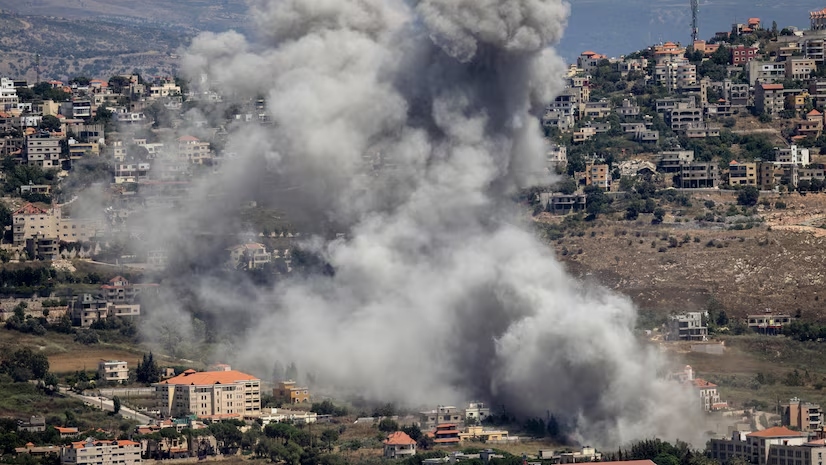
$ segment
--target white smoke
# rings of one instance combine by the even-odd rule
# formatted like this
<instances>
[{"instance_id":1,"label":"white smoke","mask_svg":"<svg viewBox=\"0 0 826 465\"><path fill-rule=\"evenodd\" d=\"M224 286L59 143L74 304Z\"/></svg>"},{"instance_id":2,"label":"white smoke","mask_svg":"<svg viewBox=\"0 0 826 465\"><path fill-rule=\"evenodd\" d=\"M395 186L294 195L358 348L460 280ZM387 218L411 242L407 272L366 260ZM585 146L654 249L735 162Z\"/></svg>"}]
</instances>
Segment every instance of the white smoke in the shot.
<instances>
[{"instance_id":1,"label":"white smoke","mask_svg":"<svg viewBox=\"0 0 826 465\"><path fill-rule=\"evenodd\" d=\"M253 43L236 33L204 34L195 39L184 59L184 69L194 79L237 99L266 97L271 126L249 127L231 134L226 149L239 154L240 161L204 182L183 214L204 228L210 219L227 229L225 211L201 199L219 185L231 199L252 197L287 211L306 227L325 225L347 233L345 238L307 242L330 264L335 274L289 279L272 289L236 288L207 278L188 281L192 291L234 329L237 318L250 320L231 342L233 361L266 375L276 362L293 361L319 383L345 395L412 406L481 399L523 416L544 416L546 410L577 423L578 435L594 444L611 446L641 437L693 438L691 411L700 407L680 388L659 379L665 361L634 338L635 311L628 299L605 290L591 288L569 277L548 246L537 239L508 199L517 189L547 180L542 162L545 149L536 114L561 88L564 64L549 46L561 38L569 9L562 0L256 0L251 7L261 35ZM171 225L161 221L155 229L171 244L192 221L177 220ZM375 172L365 160L375 155L382 161ZM179 312L174 306L163 310L167 316Z\"/></svg>"}]
</instances>

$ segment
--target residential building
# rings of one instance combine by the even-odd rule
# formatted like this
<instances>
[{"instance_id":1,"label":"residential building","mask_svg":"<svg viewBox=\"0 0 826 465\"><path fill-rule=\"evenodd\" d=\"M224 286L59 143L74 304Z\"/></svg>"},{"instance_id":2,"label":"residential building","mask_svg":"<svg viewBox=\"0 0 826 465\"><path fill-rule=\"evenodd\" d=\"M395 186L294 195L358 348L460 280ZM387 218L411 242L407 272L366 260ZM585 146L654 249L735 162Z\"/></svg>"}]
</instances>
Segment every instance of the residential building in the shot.
<instances>
[{"instance_id":1,"label":"residential building","mask_svg":"<svg viewBox=\"0 0 826 465\"><path fill-rule=\"evenodd\" d=\"M608 116L611 114L612 108L609 100L605 99L594 102L585 102L582 108L580 115L582 117L588 117L594 119L603 118Z\"/></svg>"},{"instance_id":2,"label":"residential building","mask_svg":"<svg viewBox=\"0 0 826 465\"><path fill-rule=\"evenodd\" d=\"M595 128L590 126L586 126L581 128L573 133L572 139L574 143L581 143L591 139L595 136L597 132Z\"/></svg>"},{"instance_id":3,"label":"residential building","mask_svg":"<svg viewBox=\"0 0 826 465\"><path fill-rule=\"evenodd\" d=\"M786 76L786 62L772 62L753 60L748 62L749 78L749 85L754 86L759 82L764 83L773 83L784 80Z\"/></svg>"},{"instance_id":4,"label":"residential building","mask_svg":"<svg viewBox=\"0 0 826 465\"><path fill-rule=\"evenodd\" d=\"M731 64L735 66L742 66L757 58L759 53L759 48L755 47L749 47L742 45L738 45L731 48Z\"/></svg>"},{"instance_id":5,"label":"residential building","mask_svg":"<svg viewBox=\"0 0 826 465\"><path fill-rule=\"evenodd\" d=\"M823 129L824 117L822 113L815 109L814 109L807 113L804 120L798 122L796 129L797 134L805 137L809 137L816 140L822 133Z\"/></svg>"},{"instance_id":6,"label":"residential building","mask_svg":"<svg viewBox=\"0 0 826 465\"><path fill-rule=\"evenodd\" d=\"M107 302L115 304L133 304L137 302L141 294L148 292L157 292L159 285L154 283L136 284L131 283L125 278L121 276L116 276L100 287L102 296Z\"/></svg>"},{"instance_id":7,"label":"residential building","mask_svg":"<svg viewBox=\"0 0 826 465\"><path fill-rule=\"evenodd\" d=\"M810 12L810 31L821 31L826 30L826 8L816 11Z\"/></svg>"},{"instance_id":8,"label":"residential building","mask_svg":"<svg viewBox=\"0 0 826 465\"><path fill-rule=\"evenodd\" d=\"M61 465L108 465L112 464L123 465L138 465L142 463L141 454L141 443L127 440L97 440L89 437L86 441L74 442L62 448L60 457Z\"/></svg>"},{"instance_id":9,"label":"residential building","mask_svg":"<svg viewBox=\"0 0 826 465\"><path fill-rule=\"evenodd\" d=\"M822 439L812 440L801 445L774 444L770 446L767 461L768 465L776 464L795 465L799 463L802 465L821 465L826 455L826 440Z\"/></svg>"},{"instance_id":10,"label":"residential building","mask_svg":"<svg viewBox=\"0 0 826 465\"><path fill-rule=\"evenodd\" d=\"M717 163L711 162L694 162L680 166L679 186L684 189L707 188L717 188L719 183L719 167Z\"/></svg>"},{"instance_id":11,"label":"residential building","mask_svg":"<svg viewBox=\"0 0 826 465\"><path fill-rule=\"evenodd\" d=\"M622 105L616 108L615 110L618 115L625 117L635 117L640 115L640 108L638 104L633 103L628 99L623 99Z\"/></svg>"},{"instance_id":12,"label":"residential building","mask_svg":"<svg viewBox=\"0 0 826 465\"><path fill-rule=\"evenodd\" d=\"M273 391L273 396L276 398L281 400L286 403L295 404L307 403L310 402L310 395L308 387L301 387L297 386L295 381L290 380L279 382Z\"/></svg>"},{"instance_id":13,"label":"residential building","mask_svg":"<svg viewBox=\"0 0 826 465\"><path fill-rule=\"evenodd\" d=\"M824 413L821 405L803 401L796 397L789 400L789 403L783 406L783 425L794 429L798 431L813 432L822 430Z\"/></svg>"},{"instance_id":14,"label":"residential building","mask_svg":"<svg viewBox=\"0 0 826 465\"><path fill-rule=\"evenodd\" d=\"M548 170L551 174L558 172L567 166L567 146L563 145L551 144L547 153Z\"/></svg>"},{"instance_id":15,"label":"residential building","mask_svg":"<svg viewBox=\"0 0 826 465\"><path fill-rule=\"evenodd\" d=\"M654 46L654 58L657 65L660 65L668 62L679 61L683 61L685 58L685 48L682 48L678 45L672 42L667 42L661 45Z\"/></svg>"},{"instance_id":16,"label":"residential building","mask_svg":"<svg viewBox=\"0 0 826 465\"><path fill-rule=\"evenodd\" d=\"M128 365L126 361L106 360L101 360L98 364L98 373L99 379L109 382L124 383L128 382L129 374Z\"/></svg>"},{"instance_id":17,"label":"residential building","mask_svg":"<svg viewBox=\"0 0 826 465\"><path fill-rule=\"evenodd\" d=\"M786 79L799 80L808 80L811 76L812 73L816 71L817 65L816 61L810 58L796 57L787 58L785 69Z\"/></svg>"},{"instance_id":18,"label":"residential building","mask_svg":"<svg viewBox=\"0 0 826 465\"><path fill-rule=\"evenodd\" d=\"M56 223L52 214L46 210L29 203L17 210L12 214L13 218L13 245L20 247L25 246L27 239L33 238L39 235L47 237L55 237L57 233Z\"/></svg>"},{"instance_id":19,"label":"residential building","mask_svg":"<svg viewBox=\"0 0 826 465\"><path fill-rule=\"evenodd\" d=\"M578 451L571 452L547 450L540 451L538 455L539 459L550 459L551 463L558 464L583 463L601 462L602 454L596 451L596 449L592 447L587 446Z\"/></svg>"},{"instance_id":20,"label":"residential building","mask_svg":"<svg viewBox=\"0 0 826 465\"><path fill-rule=\"evenodd\" d=\"M703 122L697 123L690 123L684 128L685 134L687 138L699 138L720 137L720 126Z\"/></svg>"},{"instance_id":21,"label":"residential building","mask_svg":"<svg viewBox=\"0 0 826 465\"><path fill-rule=\"evenodd\" d=\"M750 329L757 333L766 334L777 334L781 332L783 325L788 324L794 320L793 316L786 314L775 314L768 312L770 313L747 315L747 323Z\"/></svg>"},{"instance_id":22,"label":"residential building","mask_svg":"<svg viewBox=\"0 0 826 465\"><path fill-rule=\"evenodd\" d=\"M785 108L785 98L784 89L782 84L768 84L758 83L755 87L755 107L759 113L764 113L773 117L777 117Z\"/></svg>"},{"instance_id":23,"label":"residential building","mask_svg":"<svg viewBox=\"0 0 826 465\"><path fill-rule=\"evenodd\" d=\"M8 111L16 108L19 100L13 80L6 78L0 78L0 110L4 111Z\"/></svg>"},{"instance_id":24,"label":"residential building","mask_svg":"<svg viewBox=\"0 0 826 465\"><path fill-rule=\"evenodd\" d=\"M433 435L435 444L442 446L447 445L457 445L460 443L460 439L458 425L454 423L444 423L436 425Z\"/></svg>"},{"instance_id":25,"label":"residential building","mask_svg":"<svg viewBox=\"0 0 826 465\"><path fill-rule=\"evenodd\" d=\"M726 83L724 80L724 97L731 106L736 107L744 107L748 105L751 96L750 87L748 84L734 84L728 79Z\"/></svg>"},{"instance_id":26,"label":"residential building","mask_svg":"<svg viewBox=\"0 0 826 465\"><path fill-rule=\"evenodd\" d=\"M229 266L234 269L242 268L247 269L257 269L262 267L271 262L271 256L267 251L265 245L258 243L248 243L235 246L229 249L230 258L229 259Z\"/></svg>"},{"instance_id":27,"label":"residential building","mask_svg":"<svg viewBox=\"0 0 826 465\"><path fill-rule=\"evenodd\" d=\"M814 36L816 37L807 38L802 45L802 49L804 57L814 60L819 63L824 63L824 50L826 47L826 40L821 36Z\"/></svg>"},{"instance_id":28,"label":"residential building","mask_svg":"<svg viewBox=\"0 0 826 465\"><path fill-rule=\"evenodd\" d=\"M387 436L387 437L383 443L384 453L383 452L384 457L392 459L402 457L412 456L416 454L416 442L407 434L401 431L396 431Z\"/></svg>"},{"instance_id":29,"label":"residential building","mask_svg":"<svg viewBox=\"0 0 826 465\"><path fill-rule=\"evenodd\" d=\"M727 407L727 403L722 401L717 390L717 385L715 384L700 378L696 378L691 381L692 386L696 391L701 401L703 407L706 412L710 412L720 410Z\"/></svg>"},{"instance_id":30,"label":"residential building","mask_svg":"<svg viewBox=\"0 0 826 465\"><path fill-rule=\"evenodd\" d=\"M757 167L757 163L749 162L742 163L735 160L729 163L729 186L756 186L758 182Z\"/></svg>"},{"instance_id":31,"label":"residential building","mask_svg":"<svg viewBox=\"0 0 826 465\"><path fill-rule=\"evenodd\" d=\"M318 420L318 413L301 410L292 410L280 408L270 408L268 413L264 408L260 417L263 427L270 423L288 422L294 424L301 424L299 425L316 423Z\"/></svg>"},{"instance_id":32,"label":"residential building","mask_svg":"<svg viewBox=\"0 0 826 465\"><path fill-rule=\"evenodd\" d=\"M810 443L808 433L795 431L788 428L775 426L760 431L745 433L735 431L730 439L710 439L709 444L709 454L711 458L725 464L735 458L740 458L754 465L797 465L796 459L803 465L803 455L808 447L822 447L822 444ZM808 465L817 465L816 463L804 462ZM786 457L792 457L788 462Z\"/></svg>"},{"instance_id":33,"label":"residential building","mask_svg":"<svg viewBox=\"0 0 826 465\"><path fill-rule=\"evenodd\" d=\"M687 313L671 316L668 323L668 331L666 336L666 340L677 341L675 340L703 341L707 340L708 332L708 328L703 323L704 312L687 312Z\"/></svg>"},{"instance_id":34,"label":"residential building","mask_svg":"<svg viewBox=\"0 0 826 465\"><path fill-rule=\"evenodd\" d=\"M674 108L666 113L665 122L669 124L674 131L684 131L691 126L699 124L703 122L703 110L700 108Z\"/></svg>"},{"instance_id":35,"label":"residential building","mask_svg":"<svg viewBox=\"0 0 826 465\"><path fill-rule=\"evenodd\" d=\"M674 91L697 84L697 74L696 65L692 64L684 59L676 61L668 61L655 66L655 82L663 86L670 91Z\"/></svg>"},{"instance_id":36,"label":"residential building","mask_svg":"<svg viewBox=\"0 0 826 465\"><path fill-rule=\"evenodd\" d=\"M583 194L543 193L539 193L540 204L549 212L558 215L564 215L572 212L585 210L587 202L587 196Z\"/></svg>"},{"instance_id":37,"label":"residential building","mask_svg":"<svg viewBox=\"0 0 826 465\"><path fill-rule=\"evenodd\" d=\"M109 317L109 303L103 299L87 293L82 295L81 297L73 302L72 311L72 316L73 324L86 328L90 327L94 323L101 320L104 320Z\"/></svg>"},{"instance_id":38,"label":"residential building","mask_svg":"<svg viewBox=\"0 0 826 465\"><path fill-rule=\"evenodd\" d=\"M577 62L577 67L585 72L585 73L589 73L594 70L598 67L601 61L607 59L607 56L599 54L595 52L589 50L584 52L578 57Z\"/></svg>"},{"instance_id":39,"label":"residential building","mask_svg":"<svg viewBox=\"0 0 826 465\"><path fill-rule=\"evenodd\" d=\"M433 428L434 427L441 424L457 424L463 421L464 415L454 406L443 406L439 405L436 409L419 413L419 426L423 429Z\"/></svg>"},{"instance_id":40,"label":"residential building","mask_svg":"<svg viewBox=\"0 0 826 465\"><path fill-rule=\"evenodd\" d=\"M31 417L27 420L18 420L18 431L37 432L42 432L46 430L45 416L36 415Z\"/></svg>"},{"instance_id":41,"label":"residential building","mask_svg":"<svg viewBox=\"0 0 826 465\"><path fill-rule=\"evenodd\" d=\"M664 151L659 153L658 169L663 172L670 173L676 173L681 171L683 165L689 164L694 161L694 151L679 150L677 151Z\"/></svg>"},{"instance_id":42,"label":"residential building","mask_svg":"<svg viewBox=\"0 0 826 465\"><path fill-rule=\"evenodd\" d=\"M775 148L775 162L783 164L809 165L811 161L810 156L810 152L808 148L803 148L796 145L792 145L787 148Z\"/></svg>"},{"instance_id":43,"label":"residential building","mask_svg":"<svg viewBox=\"0 0 826 465\"><path fill-rule=\"evenodd\" d=\"M491 416L491 410L483 403L476 402L472 403L469 403L467 408L465 410L465 420L474 420L479 423L483 422L486 419Z\"/></svg>"},{"instance_id":44,"label":"residential building","mask_svg":"<svg viewBox=\"0 0 826 465\"><path fill-rule=\"evenodd\" d=\"M212 158L209 142L202 142L197 138L193 136L183 136L178 139L178 154L179 158L186 160L193 164L203 164Z\"/></svg>"},{"instance_id":45,"label":"residential building","mask_svg":"<svg viewBox=\"0 0 826 465\"><path fill-rule=\"evenodd\" d=\"M585 179L585 186L593 185L597 186L605 190L609 190L611 186L612 177L609 169L609 165L605 164L589 164L586 166Z\"/></svg>"},{"instance_id":46,"label":"residential building","mask_svg":"<svg viewBox=\"0 0 826 465\"><path fill-rule=\"evenodd\" d=\"M20 186L20 194L33 194L50 195L52 190L51 185L36 185L31 182L27 185Z\"/></svg>"},{"instance_id":47,"label":"residential building","mask_svg":"<svg viewBox=\"0 0 826 465\"><path fill-rule=\"evenodd\" d=\"M258 378L235 370L215 372L198 372L190 369L175 377L153 384L160 407L163 415L176 417L194 415L201 419L212 420L227 418L258 417L261 413L261 382Z\"/></svg>"},{"instance_id":48,"label":"residential building","mask_svg":"<svg viewBox=\"0 0 826 465\"><path fill-rule=\"evenodd\" d=\"M489 429L479 426L471 426L466 428L464 432L459 432L459 437L460 441L476 440L480 440L484 443L496 443L507 442L509 439L509 433L507 430Z\"/></svg>"},{"instance_id":49,"label":"residential building","mask_svg":"<svg viewBox=\"0 0 826 465\"><path fill-rule=\"evenodd\" d=\"M52 137L50 133L46 132L41 132L34 135L26 137L24 149L25 157L25 163L30 166L37 166L44 169L52 169L59 168L61 164L60 160L61 150L60 143L61 139L57 137Z\"/></svg>"},{"instance_id":50,"label":"residential building","mask_svg":"<svg viewBox=\"0 0 826 465\"><path fill-rule=\"evenodd\" d=\"M55 428L59 434L61 439L71 438L76 436L80 434L77 427L55 427Z\"/></svg>"}]
</instances>

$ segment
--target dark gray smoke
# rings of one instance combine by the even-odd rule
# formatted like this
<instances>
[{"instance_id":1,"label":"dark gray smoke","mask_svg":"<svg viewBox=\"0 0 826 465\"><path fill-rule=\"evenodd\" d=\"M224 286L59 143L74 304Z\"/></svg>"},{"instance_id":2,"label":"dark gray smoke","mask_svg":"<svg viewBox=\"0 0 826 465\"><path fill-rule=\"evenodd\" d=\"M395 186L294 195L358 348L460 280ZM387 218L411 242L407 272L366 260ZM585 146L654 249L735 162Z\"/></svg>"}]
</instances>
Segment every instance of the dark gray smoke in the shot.
<instances>
[{"instance_id":1,"label":"dark gray smoke","mask_svg":"<svg viewBox=\"0 0 826 465\"><path fill-rule=\"evenodd\" d=\"M648 436L692 439L692 411L699 406L680 388L658 379L664 360L634 339L635 310L628 299L605 290L587 287L568 276L547 245L538 240L507 200L517 189L548 180L542 162L545 149L536 114L560 90L564 64L550 47L562 36L569 5L559 0L259 0L251 3L260 36L251 43L237 33L204 34L195 39L183 61L190 78L237 100L265 95L272 126L250 127L231 133L227 148L239 156L201 186L201 195L218 186L232 198L250 196L291 212L304 225L325 225L347 236L330 241L318 236L304 244L326 258L335 275L291 279L271 289L235 292L215 279L190 283L196 293L230 323L240 317L254 321L220 355L266 375L277 361L291 361L340 394L413 406L481 399L524 416L542 416L547 410L575 422L583 440L606 446ZM184 224L218 222L226 229L224 211L202 201L156 227L164 241L174 241ZM176 307L155 314L181 325ZM147 325L158 329L157 318Z\"/></svg>"}]
</instances>

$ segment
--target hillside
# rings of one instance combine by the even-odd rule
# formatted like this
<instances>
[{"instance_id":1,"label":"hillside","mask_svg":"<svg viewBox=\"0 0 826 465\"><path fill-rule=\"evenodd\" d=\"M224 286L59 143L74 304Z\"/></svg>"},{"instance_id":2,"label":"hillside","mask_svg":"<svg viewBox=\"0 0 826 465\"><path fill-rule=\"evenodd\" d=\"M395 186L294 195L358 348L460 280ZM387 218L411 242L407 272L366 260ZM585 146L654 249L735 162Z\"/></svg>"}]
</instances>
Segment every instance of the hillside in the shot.
<instances>
[{"instance_id":1,"label":"hillside","mask_svg":"<svg viewBox=\"0 0 826 465\"><path fill-rule=\"evenodd\" d=\"M593 223L583 222L552 243L559 257L573 273L601 283L631 297L641 309L659 314L704 309L712 298L720 302L730 314L739 317L769 309L799 314L810 320L826 321L826 315L819 297L825 279L826 259L823 248L826 243L826 230L820 228L826 221L826 200L820 195L801 196L796 194L761 196L772 206L779 200L787 204L786 209L758 206L754 217L727 216L736 202L735 193L705 192L692 196L690 207L667 206L664 221L661 225L651 225L652 215L640 215L636 221L625 221L619 213L602 216ZM697 221L697 216L708 214L727 219L727 223ZM559 223L559 218L543 216L539 223ZM716 205L710 209L703 204L709 199Z\"/></svg>"},{"instance_id":2,"label":"hillside","mask_svg":"<svg viewBox=\"0 0 826 465\"><path fill-rule=\"evenodd\" d=\"M36 53L41 55L41 77L60 79L78 75L105 76L137 70L147 74L171 74L176 65L175 51L188 40L192 34L178 28L167 28L156 25L131 25L105 19L71 19L48 16L22 16L5 12L0 14L0 30L5 31L0 40L0 74L32 80L36 78Z\"/></svg>"}]
</instances>

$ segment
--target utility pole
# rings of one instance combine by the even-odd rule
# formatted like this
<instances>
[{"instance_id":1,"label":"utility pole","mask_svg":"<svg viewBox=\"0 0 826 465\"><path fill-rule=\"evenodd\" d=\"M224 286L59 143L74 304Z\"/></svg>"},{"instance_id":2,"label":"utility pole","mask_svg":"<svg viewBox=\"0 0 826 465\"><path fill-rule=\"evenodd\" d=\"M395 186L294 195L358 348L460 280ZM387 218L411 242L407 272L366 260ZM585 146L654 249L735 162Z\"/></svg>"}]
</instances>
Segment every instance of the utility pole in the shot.
<instances>
[{"instance_id":1,"label":"utility pole","mask_svg":"<svg viewBox=\"0 0 826 465\"><path fill-rule=\"evenodd\" d=\"M36 52L36 80L35 84L38 84L40 81L41 72L40 67L40 54Z\"/></svg>"},{"instance_id":2,"label":"utility pole","mask_svg":"<svg viewBox=\"0 0 826 465\"><path fill-rule=\"evenodd\" d=\"M698 25L699 7L699 0L690 0L690 4L692 12L692 22L691 26L692 42L699 40L699 29Z\"/></svg>"}]
</instances>

